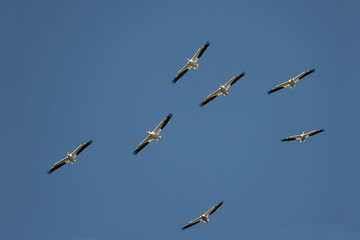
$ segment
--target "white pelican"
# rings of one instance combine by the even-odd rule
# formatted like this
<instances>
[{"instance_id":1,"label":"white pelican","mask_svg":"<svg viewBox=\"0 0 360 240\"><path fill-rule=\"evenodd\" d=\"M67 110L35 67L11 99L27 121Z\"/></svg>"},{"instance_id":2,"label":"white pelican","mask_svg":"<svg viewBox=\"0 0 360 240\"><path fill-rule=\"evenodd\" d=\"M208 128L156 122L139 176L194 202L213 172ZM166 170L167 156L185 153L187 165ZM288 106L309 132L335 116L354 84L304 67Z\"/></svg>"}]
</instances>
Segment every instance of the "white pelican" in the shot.
<instances>
[{"instance_id":1,"label":"white pelican","mask_svg":"<svg viewBox=\"0 0 360 240\"><path fill-rule=\"evenodd\" d=\"M203 106L214 99L218 96L222 94L223 94L226 96L228 96L228 91L227 91L231 85L232 86L235 83L242 77L245 75L245 72L242 73L234 77L226 83L227 84L221 85L222 84L218 83L220 88L208 96L207 97L200 105Z\"/></svg>"},{"instance_id":2,"label":"white pelican","mask_svg":"<svg viewBox=\"0 0 360 240\"><path fill-rule=\"evenodd\" d=\"M148 131L145 132L149 134L142 142L141 142L133 153L136 155L138 153L147 145L152 141L155 140L157 141L161 139L161 135L160 137L159 135L161 131L166 125L173 115L170 113L152 132Z\"/></svg>"},{"instance_id":3,"label":"white pelican","mask_svg":"<svg viewBox=\"0 0 360 240\"><path fill-rule=\"evenodd\" d=\"M289 88L293 88L295 87L295 83L299 82L298 81L311 73L312 73L316 70L315 69L311 69L311 70L306 71L300 74L294 78L290 77L290 80L287 81L274 87L274 88L268 91L268 94L270 94L277 91L289 86L291 87Z\"/></svg>"},{"instance_id":4,"label":"white pelican","mask_svg":"<svg viewBox=\"0 0 360 240\"><path fill-rule=\"evenodd\" d=\"M320 133L324 131L324 129L319 129L321 130L314 130L310 132L306 133L305 132L304 130L301 135L291 136L287 138L280 140L283 141L287 141L300 140L300 142L304 142L306 138L307 138L316 134Z\"/></svg>"},{"instance_id":5,"label":"white pelican","mask_svg":"<svg viewBox=\"0 0 360 240\"><path fill-rule=\"evenodd\" d=\"M72 164L76 162L75 158L76 158L77 154L78 155L86 148L92 143L92 140L91 140L87 142L82 144L78 147L70 154L67 152L64 153L68 156L55 163L52 167L48 172L48 174L50 174L56 170L69 162L73 163Z\"/></svg>"},{"instance_id":6,"label":"white pelican","mask_svg":"<svg viewBox=\"0 0 360 240\"><path fill-rule=\"evenodd\" d=\"M200 217L197 218L191 221L185 226L182 228L183 230L192 226L200 222L201 221L205 223L209 222L209 216L217 210L223 203L223 201L221 201L221 202L214 206L204 214L200 213Z\"/></svg>"},{"instance_id":7,"label":"white pelican","mask_svg":"<svg viewBox=\"0 0 360 240\"><path fill-rule=\"evenodd\" d=\"M207 40L206 44L201 47L192 58L193 59L186 59L188 62L177 74L175 78L171 81L174 83L176 83L187 71L193 67L195 69L199 68L198 67L198 64L196 63L198 60L202 55L208 47L210 44L209 40L208 42Z\"/></svg>"}]
</instances>

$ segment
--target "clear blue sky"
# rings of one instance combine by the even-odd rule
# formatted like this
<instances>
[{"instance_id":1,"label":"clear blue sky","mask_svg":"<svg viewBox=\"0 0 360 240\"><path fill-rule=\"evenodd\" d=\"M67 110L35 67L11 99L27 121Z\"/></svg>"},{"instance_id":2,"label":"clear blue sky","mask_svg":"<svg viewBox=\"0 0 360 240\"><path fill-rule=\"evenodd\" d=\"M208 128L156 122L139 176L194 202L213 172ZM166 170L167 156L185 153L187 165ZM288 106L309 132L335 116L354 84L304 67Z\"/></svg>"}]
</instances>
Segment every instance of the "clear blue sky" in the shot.
<instances>
[{"instance_id":1,"label":"clear blue sky","mask_svg":"<svg viewBox=\"0 0 360 240\"><path fill-rule=\"evenodd\" d=\"M360 67L359 1L84 1L8 1L0 0L0 107L1 111L0 138L1 159L0 178L0 239L60 240L171 239L322 240L360 240L360 159L358 155ZM162 133L161 141L152 143L136 156L131 153L146 136L145 131L152 130L170 111L174 116ZM177 72L206 40L212 43L200 60L198 70L190 70L175 86L171 81ZM51 166L80 144L91 139L95 142L78 157L76 164L65 166L50 176L46 173ZM220 96L202 109L198 104L221 83L244 71L247 75L231 87L229 97ZM312 67L317 71L300 81L294 89L285 89L268 96L267 90ZM208 224L201 223L183 232L180 228L221 200L225 203L210 219ZM327 131L309 139L305 143L293 142L282 143L279 139L302 132L322 128Z\"/></svg>"}]
</instances>

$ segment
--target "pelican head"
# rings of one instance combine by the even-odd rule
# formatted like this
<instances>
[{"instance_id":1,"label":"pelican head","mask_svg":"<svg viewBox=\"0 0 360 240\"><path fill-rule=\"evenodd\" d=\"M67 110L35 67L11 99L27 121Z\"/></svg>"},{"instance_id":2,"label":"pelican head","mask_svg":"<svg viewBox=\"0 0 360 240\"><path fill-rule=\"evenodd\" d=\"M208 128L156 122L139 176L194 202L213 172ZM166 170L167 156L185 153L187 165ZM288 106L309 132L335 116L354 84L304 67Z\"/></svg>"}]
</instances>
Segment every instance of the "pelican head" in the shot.
<instances>
[{"instance_id":1,"label":"pelican head","mask_svg":"<svg viewBox=\"0 0 360 240\"><path fill-rule=\"evenodd\" d=\"M217 84L221 87L222 86L221 83L219 83Z\"/></svg>"},{"instance_id":2,"label":"pelican head","mask_svg":"<svg viewBox=\"0 0 360 240\"><path fill-rule=\"evenodd\" d=\"M191 61L187 58L185 59L189 62Z\"/></svg>"},{"instance_id":3,"label":"pelican head","mask_svg":"<svg viewBox=\"0 0 360 240\"><path fill-rule=\"evenodd\" d=\"M69 153L67 152L64 153L68 156L69 156Z\"/></svg>"},{"instance_id":4,"label":"pelican head","mask_svg":"<svg viewBox=\"0 0 360 240\"><path fill-rule=\"evenodd\" d=\"M150 134L151 132L150 131L146 131L146 133Z\"/></svg>"},{"instance_id":5,"label":"pelican head","mask_svg":"<svg viewBox=\"0 0 360 240\"><path fill-rule=\"evenodd\" d=\"M305 131L303 131L302 134L305 134Z\"/></svg>"}]
</instances>

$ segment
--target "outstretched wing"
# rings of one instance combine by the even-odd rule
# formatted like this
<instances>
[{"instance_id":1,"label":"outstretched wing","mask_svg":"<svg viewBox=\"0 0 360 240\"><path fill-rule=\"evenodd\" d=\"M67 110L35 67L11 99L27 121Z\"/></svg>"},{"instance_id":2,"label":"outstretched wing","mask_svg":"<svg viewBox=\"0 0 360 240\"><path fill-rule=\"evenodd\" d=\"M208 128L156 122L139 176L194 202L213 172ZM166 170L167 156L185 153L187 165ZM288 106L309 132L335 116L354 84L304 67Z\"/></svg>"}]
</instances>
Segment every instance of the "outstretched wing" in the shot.
<instances>
[{"instance_id":1,"label":"outstretched wing","mask_svg":"<svg viewBox=\"0 0 360 240\"><path fill-rule=\"evenodd\" d=\"M200 217L198 218L193 220L186 225L187 226L182 227L183 230L188 228L198 223L199 223L201 218Z\"/></svg>"},{"instance_id":2,"label":"outstretched wing","mask_svg":"<svg viewBox=\"0 0 360 240\"><path fill-rule=\"evenodd\" d=\"M283 139L280 140L284 142L287 141L291 141L296 140L301 138L301 135L297 135L295 136L291 136L287 138Z\"/></svg>"},{"instance_id":3,"label":"outstretched wing","mask_svg":"<svg viewBox=\"0 0 360 240\"><path fill-rule=\"evenodd\" d=\"M214 206L209 210L205 213L206 217L207 217L216 211L224 202L222 200L221 202Z\"/></svg>"},{"instance_id":4,"label":"outstretched wing","mask_svg":"<svg viewBox=\"0 0 360 240\"><path fill-rule=\"evenodd\" d=\"M315 135L324 131L324 129L319 129L321 130L315 130L308 133L307 134L309 137Z\"/></svg>"},{"instance_id":5,"label":"outstretched wing","mask_svg":"<svg viewBox=\"0 0 360 240\"><path fill-rule=\"evenodd\" d=\"M66 158L63 159L55 163L52 167L48 172L48 174L50 174L56 170L63 166L70 161Z\"/></svg>"},{"instance_id":6,"label":"outstretched wing","mask_svg":"<svg viewBox=\"0 0 360 240\"><path fill-rule=\"evenodd\" d=\"M78 155L86 148L92 143L92 140L91 140L87 142L82 144L71 153L72 156L75 157Z\"/></svg>"},{"instance_id":7,"label":"outstretched wing","mask_svg":"<svg viewBox=\"0 0 360 240\"><path fill-rule=\"evenodd\" d=\"M147 146L152 140L154 140L150 135L146 137L138 146L133 153L134 153L134 155L138 154L141 150Z\"/></svg>"},{"instance_id":8,"label":"outstretched wing","mask_svg":"<svg viewBox=\"0 0 360 240\"><path fill-rule=\"evenodd\" d=\"M306 71L300 74L294 78L294 81L297 82L301 79L314 72L315 70L316 69L313 69Z\"/></svg>"},{"instance_id":9,"label":"outstretched wing","mask_svg":"<svg viewBox=\"0 0 360 240\"><path fill-rule=\"evenodd\" d=\"M205 105L214 99L218 96L222 94L219 88L217 91L216 89L216 91L212 93L208 96L207 97L201 104L200 102L200 106L204 106Z\"/></svg>"},{"instance_id":10,"label":"outstretched wing","mask_svg":"<svg viewBox=\"0 0 360 240\"><path fill-rule=\"evenodd\" d=\"M287 80L287 82L285 82L276 86L272 89L268 91L268 94L270 94L277 91L289 86L290 86L290 84Z\"/></svg>"},{"instance_id":11,"label":"outstretched wing","mask_svg":"<svg viewBox=\"0 0 360 240\"><path fill-rule=\"evenodd\" d=\"M228 88L237 82L241 77L245 76L245 72L242 72L242 73L234 77L225 84L224 86L226 89L227 91L228 89Z\"/></svg>"},{"instance_id":12,"label":"outstretched wing","mask_svg":"<svg viewBox=\"0 0 360 240\"><path fill-rule=\"evenodd\" d=\"M159 134L161 131L167 124L171 118L172 117L172 113L169 113L167 117L154 129L154 132L157 134Z\"/></svg>"},{"instance_id":13,"label":"outstretched wing","mask_svg":"<svg viewBox=\"0 0 360 240\"><path fill-rule=\"evenodd\" d=\"M203 54L210 44L210 43L208 40L205 45L204 45L200 48L198 50L192 58L193 61L194 59L195 63Z\"/></svg>"},{"instance_id":14,"label":"outstretched wing","mask_svg":"<svg viewBox=\"0 0 360 240\"><path fill-rule=\"evenodd\" d=\"M172 81L174 83L176 83L191 67L192 66L188 63L180 70Z\"/></svg>"}]
</instances>

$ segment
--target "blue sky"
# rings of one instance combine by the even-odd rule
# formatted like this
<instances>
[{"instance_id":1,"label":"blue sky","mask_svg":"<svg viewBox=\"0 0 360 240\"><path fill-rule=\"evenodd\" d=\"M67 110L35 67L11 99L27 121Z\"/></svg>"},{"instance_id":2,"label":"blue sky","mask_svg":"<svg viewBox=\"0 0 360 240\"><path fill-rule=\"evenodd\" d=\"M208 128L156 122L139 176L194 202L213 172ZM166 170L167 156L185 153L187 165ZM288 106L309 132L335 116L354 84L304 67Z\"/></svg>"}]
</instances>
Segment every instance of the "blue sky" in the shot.
<instances>
[{"instance_id":1,"label":"blue sky","mask_svg":"<svg viewBox=\"0 0 360 240\"><path fill-rule=\"evenodd\" d=\"M360 239L360 189L360 164L357 152L359 129L359 45L360 40L358 11L360 4L356 1L82 1L4 1L0 2L0 80L0 103L2 114L0 127L2 160L0 171L0 238L5 239L72 239L76 240L151 239L238 239L315 240ZM162 140L150 144L136 156L131 153L146 136L145 130L153 130L170 111L173 117L162 133ZM82 143L91 139L95 141L78 158L76 164L63 167L50 176L46 173L53 164ZM212 43L200 60L198 70L190 70L175 86L171 81L177 72L206 40ZM219 86L243 71L247 74L230 88L228 97L221 96L202 108L198 104ZM268 96L267 90L312 67L316 72L301 80L294 89L285 89ZM201 223L182 232L181 227L220 201L225 203L210 219L208 224ZM303 142L283 142L279 139L305 131L322 128L326 131Z\"/></svg>"}]
</instances>

